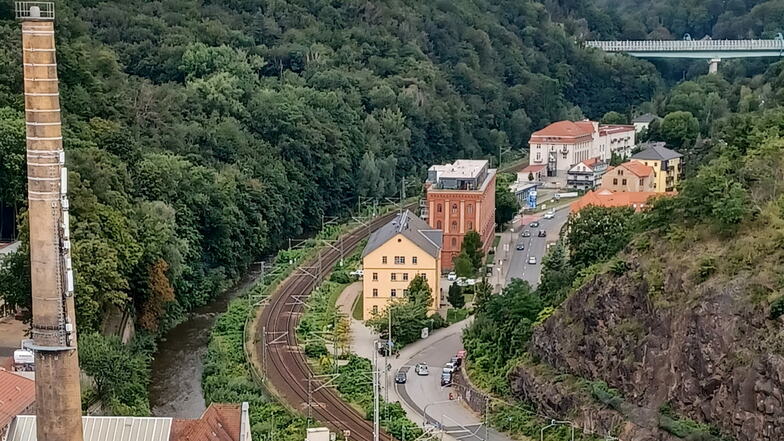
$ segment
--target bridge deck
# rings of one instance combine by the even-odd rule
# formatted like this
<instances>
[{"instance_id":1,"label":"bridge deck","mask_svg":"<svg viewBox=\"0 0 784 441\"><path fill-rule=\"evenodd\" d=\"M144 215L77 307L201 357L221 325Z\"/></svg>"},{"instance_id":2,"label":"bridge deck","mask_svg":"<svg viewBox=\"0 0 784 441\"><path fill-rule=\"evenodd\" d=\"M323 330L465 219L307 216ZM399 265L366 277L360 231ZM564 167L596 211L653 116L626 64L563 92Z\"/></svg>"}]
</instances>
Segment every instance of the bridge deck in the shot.
<instances>
[{"instance_id":1,"label":"bridge deck","mask_svg":"<svg viewBox=\"0 0 784 441\"><path fill-rule=\"evenodd\" d=\"M585 41L586 46L600 49L607 52L722 52L745 51L749 52L760 51L784 51L784 40L776 39L774 40L675 40L671 41L649 40L605 41Z\"/></svg>"}]
</instances>

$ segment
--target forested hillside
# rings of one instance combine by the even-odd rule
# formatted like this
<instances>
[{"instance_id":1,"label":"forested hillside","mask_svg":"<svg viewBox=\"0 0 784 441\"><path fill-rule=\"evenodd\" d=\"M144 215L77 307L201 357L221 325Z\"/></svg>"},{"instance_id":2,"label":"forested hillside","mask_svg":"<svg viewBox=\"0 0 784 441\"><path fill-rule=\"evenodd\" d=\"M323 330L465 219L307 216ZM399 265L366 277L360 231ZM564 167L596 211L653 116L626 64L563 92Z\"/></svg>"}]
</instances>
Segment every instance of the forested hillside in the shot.
<instances>
[{"instance_id":1,"label":"forested hillside","mask_svg":"<svg viewBox=\"0 0 784 441\"><path fill-rule=\"evenodd\" d=\"M773 38L779 33L784 31L784 2L777 0L597 0L590 1L576 0L545 0L546 4L556 20L561 20L581 29L580 35L610 39L679 39L689 33L694 39L709 36L715 39Z\"/></svg>"},{"instance_id":2,"label":"forested hillside","mask_svg":"<svg viewBox=\"0 0 784 441\"><path fill-rule=\"evenodd\" d=\"M255 257L319 225L322 214L337 215L356 203L357 197L394 195L404 175L415 185L431 162L456 158L490 156L501 147L523 148L530 132L559 117L600 116L608 110L627 111L632 105L652 98L660 77L647 62L583 51L560 26L551 22L544 5L530 1L284 1L122 1L70 0L57 3L58 58L71 196L79 326L83 331L98 330L108 306L134 307L141 328L155 332L179 312L203 303L241 274ZM20 34L7 1L0 6L0 202L6 214L24 207L24 158ZM26 257L22 253L1 276L0 293L15 304L28 303Z\"/></svg>"}]
</instances>

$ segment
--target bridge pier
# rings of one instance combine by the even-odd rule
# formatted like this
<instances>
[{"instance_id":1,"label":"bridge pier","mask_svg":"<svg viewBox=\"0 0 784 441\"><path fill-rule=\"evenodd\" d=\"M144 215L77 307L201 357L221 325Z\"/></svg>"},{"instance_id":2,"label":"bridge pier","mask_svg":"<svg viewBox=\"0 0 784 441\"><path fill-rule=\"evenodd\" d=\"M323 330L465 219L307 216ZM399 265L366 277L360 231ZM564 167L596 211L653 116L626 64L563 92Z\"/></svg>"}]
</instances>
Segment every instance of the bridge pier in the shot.
<instances>
[{"instance_id":1,"label":"bridge pier","mask_svg":"<svg viewBox=\"0 0 784 441\"><path fill-rule=\"evenodd\" d=\"M718 65L721 60L720 58L714 58L709 60L709 74L717 74L718 72Z\"/></svg>"}]
</instances>

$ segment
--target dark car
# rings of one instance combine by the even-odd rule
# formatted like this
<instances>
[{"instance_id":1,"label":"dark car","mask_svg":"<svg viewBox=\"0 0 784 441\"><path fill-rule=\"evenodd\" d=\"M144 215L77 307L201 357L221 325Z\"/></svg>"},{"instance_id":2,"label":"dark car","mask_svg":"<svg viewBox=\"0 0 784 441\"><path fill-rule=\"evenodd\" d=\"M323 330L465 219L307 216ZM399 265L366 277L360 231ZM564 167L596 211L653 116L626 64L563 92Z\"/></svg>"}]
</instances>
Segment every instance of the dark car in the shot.
<instances>
[{"instance_id":1,"label":"dark car","mask_svg":"<svg viewBox=\"0 0 784 441\"><path fill-rule=\"evenodd\" d=\"M531 234L529 230L526 230L522 233L521 237L531 237Z\"/></svg>"},{"instance_id":2,"label":"dark car","mask_svg":"<svg viewBox=\"0 0 784 441\"><path fill-rule=\"evenodd\" d=\"M443 386L450 386L452 382L452 377L451 373L443 372L441 376L441 380L440 385Z\"/></svg>"},{"instance_id":3,"label":"dark car","mask_svg":"<svg viewBox=\"0 0 784 441\"><path fill-rule=\"evenodd\" d=\"M407 374L404 372L398 372L395 377L394 381L398 384L402 384L406 383L407 379Z\"/></svg>"},{"instance_id":4,"label":"dark car","mask_svg":"<svg viewBox=\"0 0 784 441\"><path fill-rule=\"evenodd\" d=\"M520 250L520 251L524 250L524 244L521 242L516 245L516 250Z\"/></svg>"},{"instance_id":5,"label":"dark car","mask_svg":"<svg viewBox=\"0 0 784 441\"><path fill-rule=\"evenodd\" d=\"M528 225L532 228L535 228L539 227L539 222L537 221L533 221L535 222L532 222Z\"/></svg>"},{"instance_id":6,"label":"dark car","mask_svg":"<svg viewBox=\"0 0 784 441\"><path fill-rule=\"evenodd\" d=\"M544 230L540 230L538 233L538 237L546 237L546 231Z\"/></svg>"},{"instance_id":7,"label":"dark car","mask_svg":"<svg viewBox=\"0 0 784 441\"><path fill-rule=\"evenodd\" d=\"M451 356L450 362L453 363L456 368L459 368L462 360L458 357L457 356L453 356L452 358Z\"/></svg>"}]
</instances>

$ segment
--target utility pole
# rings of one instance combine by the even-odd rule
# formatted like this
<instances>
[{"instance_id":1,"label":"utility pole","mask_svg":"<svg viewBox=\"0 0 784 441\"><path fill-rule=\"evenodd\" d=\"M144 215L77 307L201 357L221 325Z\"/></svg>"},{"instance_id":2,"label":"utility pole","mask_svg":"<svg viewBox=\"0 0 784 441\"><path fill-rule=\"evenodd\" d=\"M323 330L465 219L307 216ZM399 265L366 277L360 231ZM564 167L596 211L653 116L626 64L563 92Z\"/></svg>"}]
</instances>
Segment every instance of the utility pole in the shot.
<instances>
[{"instance_id":1,"label":"utility pole","mask_svg":"<svg viewBox=\"0 0 784 441\"><path fill-rule=\"evenodd\" d=\"M373 441L379 441L379 382L378 359L377 350L373 350L373 374L372 379L374 396L373 400L374 410L374 417ZM378 342L377 339L374 343L374 348L378 347Z\"/></svg>"},{"instance_id":2,"label":"utility pole","mask_svg":"<svg viewBox=\"0 0 784 441\"><path fill-rule=\"evenodd\" d=\"M53 2L15 2L15 16L21 22L25 105L28 190L28 210L33 320L32 334L36 371L36 431L38 441L83 441L80 384L74 299L74 278L72 272L67 190L67 173L63 148L54 31L55 10Z\"/></svg>"}]
</instances>

